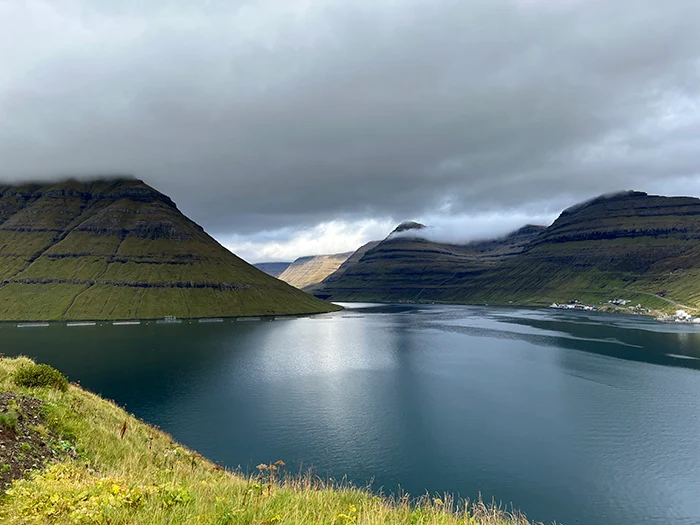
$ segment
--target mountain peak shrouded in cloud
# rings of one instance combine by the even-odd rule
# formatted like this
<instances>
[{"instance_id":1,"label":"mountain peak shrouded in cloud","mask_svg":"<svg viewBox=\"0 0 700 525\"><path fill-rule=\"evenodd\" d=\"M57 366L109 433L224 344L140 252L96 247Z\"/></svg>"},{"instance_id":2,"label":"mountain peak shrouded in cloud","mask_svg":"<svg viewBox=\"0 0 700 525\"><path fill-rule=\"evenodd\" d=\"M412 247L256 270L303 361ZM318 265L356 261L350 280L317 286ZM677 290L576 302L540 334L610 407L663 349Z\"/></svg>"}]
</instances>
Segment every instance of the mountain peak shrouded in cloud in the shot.
<instances>
[{"instance_id":1,"label":"mountain peak shrouded in cloud","mask_svg":"<svg viewBox=\"0 0 700 525\"><path fill-rule=\"evenodd\" d=\"M358 231L374 219L389 231L399 217L413 216L433 225L459 217L502 217L509 225L493 222L490 233L500 234L524 216L528 222L595 195L626 187L639 187L655 193L700 195L698 135L700 116L698 57L700 53L700 2L677 0L672 4L650 0L548 2L535 0L356 0L263 0L255 2L174 3L163 0L127 3L35 0L0 3L0 49L5 49L0 74L0 159L0 180L45 179L47 174L133 173L173 198L185 213L222 241L235 248L250 246L250 258L268 258L273 245L284 245L334 221L345 231ZM349 249L328 233L323 242L306 243L313 253L336 253ZM276 260L290 260L305 252L276 251ZM376 238L377 227L356 242Z\"/></svg>"},{"instance_id":2,"label":"mountain peak shrouded in cloud","mask_svg":"<svg viewBox=\"0 0 700 525\"><path fill-rule=\"evenodd\" d=\"M427 226L417 222L409 221L402 223L388 235L387 239L402 238L416 238L441 244L458 245L463 245L486 240L498 240L541 232L547 226L528 223L528 219L533 217L522 217L520 222L513 221L514 216L518 220L519 216L515 215L512 217L486 216L466 217L457 217L451 221L439 220L436 224ZM549 225L555 217L551 216L544 218L536 217L543 223Z\"/></svg>"},{"instance_id":3,"label":"mountain peak shrouded in cloud","mask_svg":"<svg viewBox=\"0 0 700 525\"><path fill-rule=\"evenodd\" d=\"M562 213L562 215L574 214L592 205L607 201L613 201L639 197L643 197L648 195L647 193L633 190L624 190L626 191L621 191L606 193L566 208Z\"/></svg>"},{"instance_id":4,"label":"mountain peak shrouded in cloud","mask_svg":"<svg viewBox=\"0 0 700 525\"><path fill-rule=\"evenodd\" d=\"M391 233L393 234L409 232L414 232L418 230L422 230L426 228L426 226L418 222L414 221L404 221L397 226Z\"/></svg>"},{"instance_id":5,"label":"mountain peak shrouded in cloud","mask_svg":"<svg viewBox=\"0 0 700 525\"><path fill-rule=\"evenodd\" d=\"M319 301L310 302L310 297L257 270L228 251L203 231L201 227L180 212L170 198L139 180L118 178L78 182L74 180L37 185L0 186L0 319L7 321L26 320L68 320L153 319L171 315L190 318L218 316L263 315L283 313L316 313L336 309Z\"/></svg>"}]
</instances>

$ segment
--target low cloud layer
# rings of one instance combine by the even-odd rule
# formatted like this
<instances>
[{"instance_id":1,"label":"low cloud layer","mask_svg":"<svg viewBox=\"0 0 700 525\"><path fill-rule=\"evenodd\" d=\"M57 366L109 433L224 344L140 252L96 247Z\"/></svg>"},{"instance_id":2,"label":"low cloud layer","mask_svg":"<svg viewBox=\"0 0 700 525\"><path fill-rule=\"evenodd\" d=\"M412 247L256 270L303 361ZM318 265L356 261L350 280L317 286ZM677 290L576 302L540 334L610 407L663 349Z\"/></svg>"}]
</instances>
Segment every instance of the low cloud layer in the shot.
<instances>
[{"instance_id":1,"label":"low cloud layer","mask_svg":"<svg viewBox=\"0 0 700 525\"><path fill-rule=\"evenodd\" d=\"M253 235L223 235L220 239L225 246L241 257L251 262L280 261L290 262L302 256L344 253L353 251L370 240L384 239L393 227L393 220L387 218L379 219L361 220L353 222L337 221L325 222L310 228L286 228L272 231L258 232Z\"/></svg>"},{"instance_id":2,"label":"low cloud layer","mask_svg":"<svg viewBox=\"0 0 700 525\"><path fill-rule=\"evenodd\" d=\"M0 178L14 180L53 175L133 173L172 196L184 211L220 239L237 239L229 245L263 246L272 231L282 245L333 221L353 229L371 219L393 221L428 216L444 218L533 215L533 205L546 214L597 194L624 189L698 195L700 116L700 3L695 0L473 0L242 0L119 2L86 0L0 1Z\"/></svg>"},{"instance_id":3,"label":"low cloud layer","mask_svg":"<svg viewBox=\"0 0 700 525\"><path fill-rule=\"evenodd\" d=\"M458 215L450 217L435 217L426 219L422 222L426 227L422 229L410 230L391 234L392 236L411 237L417 237L440 243L455 244L466 244L473 241L495 239L513 232L526 225L549 226L555 219L556 215L543 213L538 215L531 215L517 211L509 213L488 213L476 215Z\"/></svg>"}]
</instances>

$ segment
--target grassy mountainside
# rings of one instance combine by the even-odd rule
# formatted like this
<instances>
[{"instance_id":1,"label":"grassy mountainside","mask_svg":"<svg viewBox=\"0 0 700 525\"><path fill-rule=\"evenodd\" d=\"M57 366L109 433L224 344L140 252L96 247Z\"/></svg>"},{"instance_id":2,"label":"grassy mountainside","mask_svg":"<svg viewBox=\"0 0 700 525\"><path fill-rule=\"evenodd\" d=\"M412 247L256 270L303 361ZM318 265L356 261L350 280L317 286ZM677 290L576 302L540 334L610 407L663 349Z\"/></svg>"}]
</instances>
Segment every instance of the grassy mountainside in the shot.
<instances>
[{"instance_id":1,"label":"grassy mountainside","mask_svg":"<svg viewBox=\"0 0 700 525\"><path fill-rule=\"evenodd\" d=\"M477 503L468 509L446 497L424 497L418 504L410 505L407 499L390 501L361 490L345 487L334 488L311 476L278 480L279 469L270 479L269 470L261 469L259 476L245 477L221 469L198 454L175 442L166 434L136 419L113 404L72 384L65 392L56 389L19 387L12 381L17 369L33 364L27 359L0 359L0 399L10 399L0 420L0 433L6 437L5 444L31 455L36 447L53 451L53 458L35 470L24 470L24 480L16 475L0 498L0 522L10 525L41 524L129 524L170 525L211 524L215 525L244 524L268 525L279 524L413 524L528 525L526 520ZM33 432L36 438L28 444L19 430ZM28 406L41 411L28 422ZM12 415L15 425L7 425Z\"/></svg>"},{"instance_id":2,"label":"grassy mountainside","mask_svg":"<svg viewBox=\"0 0 700 525\"><path fill-rule=\"evenodd\" d=\"M482 300L501 303L512 300L527 304L541 304L579 299L593 303L621 297L658 310L674 310L680 306L696 308L700 303L700 198L651 196L641 192L627 192L598 198L565 210L546 232L535 240L521 256L507 262L496 271L473 283L457 278L447 284L453 288L442 297L452 300Z\"/></svg>"},{"instance_id":3,"label":"grassy mountainside","mask_svg":"<svg viewBox=\"0 0 700 525\"><path fill-rule=\"evenodd\" d=\"M542 226L527 226L501 239L474 242L464 245L453 245L436 242L422 237L423 225L403 223L384 240L353 256L341 271L331 276L312 291L318 296L335 300L384 301L429 301L442 291L445 285L457 276L478 275L519 254L527 244L545 230Z\"/></svg>"},{"instance_id":4,"label":"grassy mountainside","mask_svg":"<svg viewBox=\"0 0 700 525\"><path fill-rule=\"evenodd\" d=\"M352 254L352 251L347 253L330 255L322 255L303 257L296 259L278 278L297 288L302 289L318 284L338 269Z\"/></svg>"},{"instance_id":5,"label":"grassy mountainside","mask_svg":"<svg viewBox=\"0 0 700 525\"><path fill-rule=\"evenodd\" d=\"M525 244L515 243L516 247L504 256L496 249L493 255L466 262L458 257L460 248L452 248L422 240L388 239L369 252L340 279L318 293L319 297L328 297L335 300L428 301L481 304L507 304L544 305L576 299L593 304L624 298L658 311L672 311L679 308L694 309L700 307L700 198L651 196L641 192L626 192L597 198L565 210L550 227L528 238L529 232L521 239Z\"/></svg>"},{"instance_id":6,"label":"grassy mountainside","mask_svg":"<svg viewBox=\"0 0 700 525\"><path fill-rule=\"evenodd\" d=\"M289 262L265 262L261 263L257 263L252 265L260 270L276 278L277 278L293 263Z\"/></svg>"},{"instance_id":7,"label":"grassy mountainside","mask_svg":"<svg viewBox=\"0 0 700 525\"><path fill-rule=\"evenodd\" d=\"M309 313L333 310L334 306L319 301L265 274L229 252L179 211L171 199L136 179L112 179L86 182L72 180L42 185L0 186L0 320L53 320L158 318L167 315L190 317Z\"/></svg>"}]
</instances>

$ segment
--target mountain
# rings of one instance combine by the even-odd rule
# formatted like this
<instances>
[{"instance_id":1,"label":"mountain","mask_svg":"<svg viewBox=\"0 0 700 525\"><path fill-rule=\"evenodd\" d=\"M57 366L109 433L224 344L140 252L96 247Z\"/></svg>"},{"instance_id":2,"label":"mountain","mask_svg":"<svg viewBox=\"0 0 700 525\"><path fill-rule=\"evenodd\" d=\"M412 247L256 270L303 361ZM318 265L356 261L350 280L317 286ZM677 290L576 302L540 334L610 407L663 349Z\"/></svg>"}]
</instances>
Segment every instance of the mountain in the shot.
<instances>
[{"instance_id":1,"label":"mountain","mask_svg":"<svg viewBox=\"0 0 700 525\"><path fill-rule=\"evenodd\" d=\"M464 246L451 246L428 241L428 231L394 233L374 248L369 250L339 277L331 276L314 291L316 296L336 300L412 301L478 304L498 304L545 305L576 300L595 305L621 298L658 310L692 309L700 307L700 199L685 197L665 197L629 191L599 197L566 209L550 227L526 227L502 239L472 243Z\"/></svg>"},{"instance_id":2,"label":"mountain","mask_svg":"<svg viewBox=\"0 0 700 525\"><path fill-rule=\"evenodd\" d=\"M331 274L327 276L324 280L317 284L306 287L304 290L315 295L317 290L323 289L325 286L329 286L341 280L345 274L347 270L351 268L364 256L366 252L374 248L381 243L379 241L371 241L362 246L350 255L345 262L343 262L337 270Z\"/></svg>"},{"instance_id":3,"label":"mountain","mask_svg":"<svg viewBox=\"0 0 700 525\"><path fill-rule=\"evenodd\" d=\"M440 243L427 238L429 229L417 223L402 223L384 240L362 248L350 257L347 264L312 290L315 296L334 300L381 301L425 301L443 293L444 285L456 276L472 275L482 273L522 252L525 246L546 229L540 226L527 226L500 239L477 241L462 245Z\"/></svg>"},{"instance_id":4,"label":"mountain","mask_svg":"<svg viewBox=\"0 0 700 525\"><path fill-rule=\"evenodd\" d=\"M495 271L476 280L457 277L447 284L453 288L442 296L442 300L499 303L513 301L522 304L543 304L577 299L594 304L621 297L652 308L669 309L700 306L700 199L685 197L668 197L651 195L641 192L629 191L600 197L569 208L518 257L505 263Z\"/></svg>"},{"instance_id":5,"label":"mountain","mask_svg":"<svg viewBox=\"0 0 700 525\"><path fill-rule=\"evenodd\" d=\"M263 262L261 263L257 263L252 265L260 270L276 278L278 278L293 262Z\"/></svg>"},{"instance_id":6,"label":"mountain","mask_svg":"<svg viewBox=\"0 0 700 525\"><path fill-rule=\"evenodd\" d=\"M392 233L394 234L399 233L408 232L414 230L423 230L427 227L420 223L413 221L404 221L395 228Z\"/></svg>"},{"instance_id":7,"label":"mountain","mask_svg":"<svg viewBox=\"0 0 700 525\"><path fill-rule=\"evenodd\" d=\"M138 180L119 178L84 182L71 180L53 183L0 186L0 320L47 320L161 318L167 315L196 317L312 313L333 310L334 306L320 301L256 269L221 246L198 225L183 215L170 198Z\"/></svg>"},{"instance_id":8,"label":"mountain","mask_svg":"<svg viewBox=\"0 0 700 525\"><path fill-rule=\"evenodd\" d=\"M279 276L280 279L297 288L302 289L318 284L322 281L329 275L333 273L351 256L353 252L349 252L341 254L309 256L298 258Z\"/></svg>"}]
</instances>

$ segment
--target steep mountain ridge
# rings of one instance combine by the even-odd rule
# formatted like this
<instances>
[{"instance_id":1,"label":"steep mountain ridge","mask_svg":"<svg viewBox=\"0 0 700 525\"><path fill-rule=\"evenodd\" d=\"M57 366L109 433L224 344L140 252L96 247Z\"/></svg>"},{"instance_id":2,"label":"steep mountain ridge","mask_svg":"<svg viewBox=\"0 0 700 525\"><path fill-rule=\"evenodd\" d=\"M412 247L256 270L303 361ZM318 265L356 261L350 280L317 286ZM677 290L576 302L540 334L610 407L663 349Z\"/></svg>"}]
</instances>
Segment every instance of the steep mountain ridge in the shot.
<instances>
[{"instance_id":1,"label":"steep mountain ridge","mask_svg":"<svg viewBox=\"0 0 700 525\"><path fill-rule=\"evenodd\" d=\"M583 298L592 302L614 298L624 293L643 304L662 308L670 299L695 306L700 305L700 206L700 199L688 197L666 197L637 192L624 192L600 197L565 210L555 222L531 244L522 256L508 262L483 281L472 283L463 282L461 293L450 295L451 299L471 299L501 302L505 299L534 304ZM668 297L664 302L653 296L658 293Z\"/></svg>"},{"instance_id":2,"label":"steep mountain ridge","mask_svg":"<svg viewBox=\"0 0 700 525\"><path fill-rule=\"evenodd\" d=\"M197 317L320 312L334 308L266 275L232 254L204 232L201 227L183 215L171 199L137 179L118 178L83 182L75 180L44 184L0 186L0 320L106 319L153 318L166 316Z\"/></svg>"},{"instance_id":3,"label":"steep mountain ridge","mask_svg":"<svg viewBox=\"0 0 700 525\"><path fill-rule=\"evenodd\" d=\"M465 247L449 247L414 238L389 238L364 256L338 279L314 292L318 296L335 300L430 301L459 303L545 305L579 299L596 305L621 297L654 309L700 308L700 199L689 197L664 197L636 191L629 191L598 197L564 210L551 227L519 230L511 238L470 244L465 255Z\"/></svg>"},{"instance_id":4,"label":"steep mountain ridge","mask_svg":"<svg viewBox=\"0 0 700 525\"><path fill-rule=\"evenodd\" d=\"M350 269L364 256L366 252L376 247L382 241L370 241L353 252L343 264L334 272L328 276L321 282L309 287L305 288L307 292L315 294L316 290L323 289L324 286L332 284L342 279L348 269Z\"/></svg>"},{"instance_id":5,"label":"steep mountain ridge","mask_svg":"<svg viewBox=\"0 0 700 525\"><path fill-rule=\"evenodd\" d=\"M363 254L351 256L352 263L345 267L339 275L332 275L312 291L316 296L336 300L363 300L397 301L406 300L419 301L438 293L446 283L458 275L478 274L521 252L527 244L545 230L542 226L527 226L500 239L477 241L462 245L444 244L423 237L428 230L423 226L406 228L401 225L384 240L365 250Z\"/></svg>"},{"instance_id":6,"label":"steep mountain ridge","mask_svg":"<svg viewBox=\"0 0 700 525\"><path fill-rule=\"evenodd\" d=\"M299 258L292 263L278 278L287 283L300 289L304 289L315 285L321 282L327 277L333 273L351 256L353 252L339 254L308 256Z\"/></svg>"}]
</instances>

